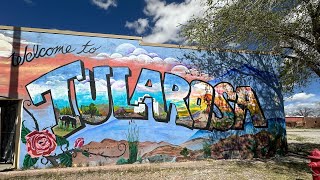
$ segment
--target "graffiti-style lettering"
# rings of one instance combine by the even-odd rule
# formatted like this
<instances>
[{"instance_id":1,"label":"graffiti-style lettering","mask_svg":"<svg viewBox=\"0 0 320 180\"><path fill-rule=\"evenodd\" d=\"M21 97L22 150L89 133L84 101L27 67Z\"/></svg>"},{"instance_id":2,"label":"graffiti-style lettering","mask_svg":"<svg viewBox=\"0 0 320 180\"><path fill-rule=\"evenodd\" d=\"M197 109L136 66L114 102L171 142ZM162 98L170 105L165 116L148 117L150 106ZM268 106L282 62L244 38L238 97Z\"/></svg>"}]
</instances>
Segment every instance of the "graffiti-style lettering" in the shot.
<instances>
[{"instance_id":1,"label":"graffiti-style lettering","mask_svg":"<svg viewBox=\"0 0 320 180\"><path fill-rule=\"evenodd\" d=\"M144 104L145 108L143 111L135 113L134 110L134 106L130 105L129 100L129 90L127 84L128 86L128 77L132 75L131 74L130 69L127 67L116 67L112 68L112 70L113 74L111 80L111 89L113 104L113 112L115 117L119 119L130 119L134 118L147 119L147 108Z\"/></svg>"},{"instance_id":2,"label":"graffiti-style lettering","mask_svg":"<svg viewBox=\"0 0 320 180\"><path fill-rule=\"evenodd\" d=\"M261 108L258 100L254 92L251 87L239 87L236 89L237 93L237 104L240 109L238 107L236 110L236 116L239 117L245 118L246 111L249 111L250 113L253 124L256 127L266 127L267 125L267 123L266 118L265 118Z\"/></svg>"},{"instance_id":3,"label":"graffiti-style lettering","mask_svg":"<svg viewBox=\"0 0 320 180\"><path fill-rule=\"evenodd\" d=\"M146 98L152 98L152 109L155 120L162 122L169 122L172 111L172 107L175 106L177 113L175 120L176 124L190 128L214 130L213 129L224 131L231 129L243 129L244 122L247 112L250 113L254 127L266 127L266 120L262 111L258 100L253 90L249 87L237 87L235 92L231 84L223 82L213 86L206 82L198 80L193 80L190 84L183 78L177 75L169 73L165 73L163 83L161 80L161 73L157 71L146 69L142 69L134 90L129 100L128 78L130 78L131 73L129 67L112 67L106 66L94 67L92 72L87 69L85 70L81 61L76 61L56 69L44 75L27 85L27 89L34 105L38 106L45 102L44 95L50 93L52 97L52 101L56 122L52 130L57 134L63 136L68 136L74 132L84 127L85 123L94 125L103 123L109 119L112 110L115 118L122 119L136 119L147 120L147 107L145 103ZM75 97L74 104L71 98L69 87L72 80L74 81ZM74 107L79 113L80 117L76 115Z\"/></svg>"},{"instance_id":4,"label":"graffiti-style lettering","mask_svg":"<svg viewBox=\"0 0 320 180\"><path fill-rule=\"evenodd\" d=\"M70 97L70 90L69 92L70 81L77 78L82 79L84 78L83 71L83 65L82 61L77 61L58 68L48 73L43 75L37 79L26 86L28 92L32 102L36 107L46 102L44 95L50 93L56 121L52 129L55 134L62 136L69 136L74 132L84 127L79 118L80 117L75 116ZM71 116L77 120L75 125L65 123L61 117L66 115Z\"/></svg>"},{"instance_id":5,"label":"graffiti-style lettering","mask_svg":"<svg viewBox=\"0 0 320 180\"><path fill-rule=\"evenodd\" d=\"M135 105L134 110L135 113L140 113L145 111L146 105L144 104L145 98L152 98L152 103L153 117L158 121L168 121L167 114L165 111L165 101L163 93L163 85L161 81L161 73L153 70L143 69L142 69L138 80L133 94L130 100L130 104Z\"/></svg>"},{"instance_id":6,"label":"graffiti-style lettering","mask_svg":"<svg viewBox=\"0 0 320 180\"><path fill-rule=\"evenodd\" d=\"M87 123L92 124L100 124L104 122L109 118L110 114L110 90L110 67L106 66L100 67L94 67L92 72L87 69L85 72L86 76L85 80L81 81L75 80L75 90L77 107L82 119Z\"/></svg>"},{"instance_id":7,"label":"graffiti-style lettering","mask_svg":"<svg viewBox=\"0 0 320 180\"><path fill-rule=\"evenodd\" d=\"M189 83L186 80L179 76L173 74L167 73L165 73L164 78L164 90L166 101L167 113L169 110L168 114L169 118L172 111L172 108L173 104L176 108L177 112L176 124L191 128L193 127L193 121L190 114L189 109L187 106L186 99L188 98L190 89Z\"/></svg>"},{"instance_id":8,"label":"graffiti-style lettering","mask_svg":"<svg viewBox=\"0 0 320 180\"><path fill-rule=\"evenodd\" d=\"M211 108L213 101L212 102L213 96L213 87L209 84L206 82L195 80L194 80L190 83L191 87L191 92L189 98L188 106L192 115L192 117L194 121L194 128L200 129L204 129L208 126L209 118L211 112Z\"/></svg>"},{"instance_id":9,"label":"graffiti-style lettering","mask_svg":"<svg viewBox=\"0 0 320 180\"><path fill-rule=\"evenodd\" d=\"M214 87L215 92L214 101L214 105L218 107L218 111L219 110L222 117L220 119L214 112L214 115L212 115L211 123L210 127L211 129L226 130L230 129L233 126L234 122L234 118L235 116L234 111L232 107L229 103L229 100L235 99L235 95L232 84L227 83L220 83Z\"/></svg>"}]
</instances>

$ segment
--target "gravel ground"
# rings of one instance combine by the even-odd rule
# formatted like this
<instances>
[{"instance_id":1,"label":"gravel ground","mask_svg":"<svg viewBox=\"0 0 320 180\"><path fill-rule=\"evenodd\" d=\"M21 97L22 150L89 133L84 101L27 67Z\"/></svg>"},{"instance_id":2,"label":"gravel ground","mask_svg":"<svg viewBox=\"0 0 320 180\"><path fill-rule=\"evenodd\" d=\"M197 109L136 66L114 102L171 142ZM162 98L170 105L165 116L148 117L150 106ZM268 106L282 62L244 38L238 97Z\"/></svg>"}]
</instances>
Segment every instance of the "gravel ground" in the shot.
<instances>
[{"instance_id":1,"label":"gravel ground","mask_svg":"<svg viewBox=\"0 0 320 180\"><path fill-rule=\"evenodd\" d=\"M320 146L320 129L287 129L289 147L289 151L294 152L306 152L298 157L294 153L290 153L285 157L278 157L267 160L256 159L254 160L209 160L186 162L171 163L149 164L118 165L91 167L64 168L58 169L41 169L22 171L0 172L0 179L24 179L28 180L35 179L52 180L61 179L65 180L69 179L80 180L119 179L169 179L180 180L184 179L188 180L197 179L245 179L268 179L272 180L295 179L312 179L312 176L307 165L308 161L305 157L309 151Z\"/></svg>"}]
</instances>

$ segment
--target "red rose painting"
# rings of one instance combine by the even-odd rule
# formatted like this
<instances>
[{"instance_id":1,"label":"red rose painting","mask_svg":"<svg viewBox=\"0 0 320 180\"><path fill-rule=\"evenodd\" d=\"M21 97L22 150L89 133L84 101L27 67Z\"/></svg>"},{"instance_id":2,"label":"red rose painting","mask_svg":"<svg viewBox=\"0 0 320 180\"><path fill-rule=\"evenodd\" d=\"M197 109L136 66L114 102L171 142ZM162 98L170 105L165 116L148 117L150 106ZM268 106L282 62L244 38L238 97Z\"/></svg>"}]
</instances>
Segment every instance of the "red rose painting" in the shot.
<instances>
[{"instance_id":1,"label":"red rose painting","mask_svg":"<svg viewBox=\"0 0 320 180\"><path fill-rule=\"evenodd\" d=\"M74 148L81 148L84 144L84 138L77 138L74 143Z\"/></svg>"},{"instance_id":2,"label":"red rose painting","mask_svg":"<svg viewBox=\"0 0 320 180\"><path fill-rule=\"evenodd\" d=\"M55 151L57 145L56 140L56 136L48 131L49 130L44 130L40 131L33 131L26 135L26 145L28 154L33 158L35 158L43 156L48 156L53 152Z\"/></svg>"}]
</instances>

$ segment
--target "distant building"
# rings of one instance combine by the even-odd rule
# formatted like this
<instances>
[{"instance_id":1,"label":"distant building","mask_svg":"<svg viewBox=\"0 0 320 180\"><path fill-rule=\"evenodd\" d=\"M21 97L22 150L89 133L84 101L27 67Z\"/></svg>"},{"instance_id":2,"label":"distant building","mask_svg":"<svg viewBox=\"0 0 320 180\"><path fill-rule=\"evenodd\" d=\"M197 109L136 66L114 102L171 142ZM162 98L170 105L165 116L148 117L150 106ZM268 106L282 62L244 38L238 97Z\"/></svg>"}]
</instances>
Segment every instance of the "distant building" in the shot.
<instances>
[{"instance_id":1,"label":"distant building","mask_svg":"<svg viewBox=\"0 0 320 180\"><path fill-rule=\"evenodd\" d=\"M320 128L320 117L310 117L296 116L293 116L289 117L285 117L286 125L288 127L293 127L310 128Z\"/></svg>"},{"instance_id":2,"label":"distant building","mask_svg":"<svg viewBox=\"0 0 320 180\"><path fill-rule=\"evenodd\" d=\"M320 128L320 117L305 117L304 120L304 124L305 122L304 127L307 128Z\"/></svg>"},{"instance_id":3,"label":"distant building","mask_svg":"<svg viewBox=\"0 0 320 180\"><path fill-rule=\"evenodd\" d=\"M139 103L139 106L135 106L134 109L134 113L141 113L145 111L145 104L140 104L141 103L143 102L144 98L148 98L152 97L148 94L146 94L142 97L139 97L137 102L137 100L136 99L135 104L138 104ZM159 104L155 99L156 98L152 98L153 107L153 111L155 115L160 115L160 111Z\"/></svg>"},{"instance_id":4,"label":"distant building","mask_svg":"<svg viewBox=\"0 0 320 180\"><path fill-rule=\"evenodd\" d=\"M304 125L304 117L302 116L288 116L290 117L285 117L286 125L288 127L303 127Z\"/></svg>"}]
</instances>

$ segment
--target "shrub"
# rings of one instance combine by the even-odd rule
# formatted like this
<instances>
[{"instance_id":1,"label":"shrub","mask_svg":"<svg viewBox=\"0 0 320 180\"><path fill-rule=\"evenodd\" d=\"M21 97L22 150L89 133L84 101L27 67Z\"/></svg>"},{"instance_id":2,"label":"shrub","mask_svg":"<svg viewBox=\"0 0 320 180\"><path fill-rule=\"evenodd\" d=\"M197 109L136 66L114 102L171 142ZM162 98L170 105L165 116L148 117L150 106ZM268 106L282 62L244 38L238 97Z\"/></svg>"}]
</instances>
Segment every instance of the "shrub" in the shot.
<instances>
[{"instance_id":1,"label":"shrub","mask_svg":"<svg viewBox=\"0 0 320 180\"><path fill-rule=\"evenodd\" d=\"M128 160L122 157L121 157L117 160L116 164L119 165L128 164Z\"/></svg>"},{"instance_id":2,"label":"shrub","mask_svg":"<svg viewBox=\"0 0 320 180\"><path fill-rule=\"evenodd\" d=\"M182 155L186 158L188 156L189 152L189 151L186 147L182 149L180 153Z\"/></svg>"},{"instance_id":3,"label":"shrub","mask_svg":"<svg viewBox=\"0 0 320 180\"><path fill-rule=\"evenodd\" d=\"M206 141L203 145L203 149L202 149L204 153L204 158L212 157L211 156L211 147L209 143L207 142Z\"/></svg>"},{"instance_id":4,"label":"shrub","mask_svg":"<svg viewBox=\"0 0 320 180\"><path fill-rule=\"evenodd\" d=\"M72 111L70 107L66 106L68 107L63 107L60 112L60 114L65 115L72 115Z\"/></svg>"},{"instance_id":5,"label":"shrub","mask_svg":"<svg viewBox=\"0 0 320 180\"><path fill-rule=\"evenodd\" d=\"M74 129L71 124L69 124L67 130L68 131L72 131Z\"/></svg>"},{"instance_id":6,"label":"shrub","mask_svg":"<svg viewBox=\"0 0 320 180\"><path fill-rule=\"evenodd\" d=\"M140 163L142 163L142 157L138 156L137 161Z\"/></svg>"},{"instance_id":7,"label":"shrub","mask_svg":"<svg viewBox=\"0 0 320 180\"><path fill-rule=\"evenodd\" d=\"M63 124L60 120L58 123L58 127L61 129L63 129Z\"/></svg>"}]
</instances>

